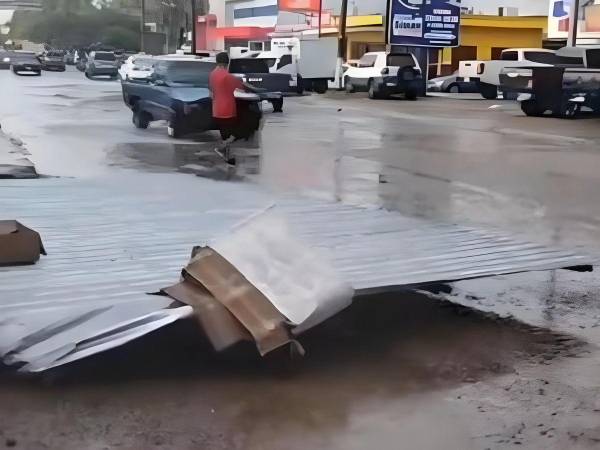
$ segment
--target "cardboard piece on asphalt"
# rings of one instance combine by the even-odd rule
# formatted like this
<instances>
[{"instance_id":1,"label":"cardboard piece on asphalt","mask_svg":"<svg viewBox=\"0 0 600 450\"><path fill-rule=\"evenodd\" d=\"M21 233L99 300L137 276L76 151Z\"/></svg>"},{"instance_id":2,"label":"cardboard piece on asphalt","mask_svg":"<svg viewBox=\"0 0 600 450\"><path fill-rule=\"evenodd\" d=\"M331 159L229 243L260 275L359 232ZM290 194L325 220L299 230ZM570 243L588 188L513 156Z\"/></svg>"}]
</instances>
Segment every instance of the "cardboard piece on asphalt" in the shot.
<instances>
[{"instance_id":1,"label":"cardboard piece on asphalt","mask_svg":"<svg viewBox=\"0 0 600 450\"><path fill-rule=\"evenodd\" d=\"M0 222L0 266L5 265L12 265L35 264L39 259L41 254L46 255L41 239L40 235L35 231L26 227L17 221L13 220L4 220Z\"/></svg>"},{"instance_id":2,"label":"cardboard piece on asphalt","mask_svg":"<svg viewBox=\"0 0 600 450\"><path fill-rule=\"evenodd\" d=\"M294 341L287 320L275 307L271 302L230 263L211 248L205 247L199 251L192 262L184 269L184 273L199 283L237 319L253 337L261 356Z\"/></svg>"},{"instance_id":3,"label":"cardboard piece on asphalt","mask_svg":"<svg viewBox=\"0 0 600 450\"><path fill-rule=\"evenodd\" d=\"M179 283L162 290L162 292L170 297L194 308L194 314L206 335L216 351L222 351L242 341L252 341L252 336L234 316L229 312L225 306L214 298L206 288L185 274L184 279Z\"/></svg>"},{"instance_id":4,"label":"cardboard piece on asphalt","mask_svg":"<svg viewBox=\"0 0 600 450\"><path fill-rule=\"evenodd\" d=\"M222 350L244 340L254 340L261 356L288 344L295 344L301 354L302 349L294 337L341 311L351 303L354 291L333 269L326 254L316 251L294 237L286 222L279 217L267 211L250 218L211 243L211 247L194 247L192 254L192 260L183 271L183 281L161 291L183 303L194 307L196 315L207 336L217 351Z\"/></svg>"}]
</instances>

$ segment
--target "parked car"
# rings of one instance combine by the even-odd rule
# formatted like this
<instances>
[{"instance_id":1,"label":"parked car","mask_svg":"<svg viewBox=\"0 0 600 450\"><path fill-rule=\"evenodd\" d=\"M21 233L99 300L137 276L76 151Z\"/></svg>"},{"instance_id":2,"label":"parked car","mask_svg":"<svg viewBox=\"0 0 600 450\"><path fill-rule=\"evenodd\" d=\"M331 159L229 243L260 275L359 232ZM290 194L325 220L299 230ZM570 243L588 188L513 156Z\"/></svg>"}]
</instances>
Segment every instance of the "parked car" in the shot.
<instances>
[{"instance_id":1,"label":"parked car","mask_svg":"<svg viewBox=\"0 0 600 450\"><path fill-rule=\"evenodd\" d=\"M556 51L556 62L551 66L529 66L507 67L500 73L501 90L514 93L521 105L522 111L529 116L542 116L549 110L555 116L566 118L574 118L581 112L584 107L592 110L596 114L600 113L600 45L581 47L564 47Z\"/></svg>"},{"instance_id":2,"label":"parked car","mask_svg":"<svg viewBox=\"0 0 600 450\"><path fill-rule=\"evenodd\" d=\"M556 56L554 51L540 48L510 48L502 51L500 60L484 61L462 61L459 70L459 76L462 80L467 78L478 83L482 97L486 99L496 99L498 95L498 91L500 84L500 75L503 70L508 67L533 66L550 66L556 63ZM475 69L476 74L472 73Z\"/></svg>"},{"instance_id":3,"label":"parked car","mask_svg":"<svg viewBox=\"0 0 600 450\"><path fill-rule=\"evenodd\" d=\"M11 65L11 60L12 52L1 49L0 50L0 70L6 70L10 69Z\"/></svg>"},{"instance_id":4,"label":"parked car","mask_svg":"<svg viewBox=\"0 0 600 450\"><path fill-rule=\"evenodd\" d=\"M393 94L403 93L407 99L413 100L417 98L423 79L419 63L411 53L368 52L360 59L356 67L349 67L343 78L346 91L350 93L357 91L367 91L370 99L386 98Z\"/></svg>"},{"instance_id":5,"label":"parked car","mask_svg":"<svg viewBox=\"0 0 600 450\"><path fill-rule=\"evenodd\" d=\"M477 83L473 81L469 81L459 80L458 71L450 75L434 78L428 81L427 86L427 90L431 92L460 93L472 93L479 92L479 87Z\"/></svg>"},{"instance_id":6,"label":"parked car","mask_svg":"<svg viewBox=\"0 0 600 450\"><path fill-rule=\"evenodd\" d=\"M142 54L140 55L136 55L130 56L118 70L119 76L122 80L137 79L147 79L152 73L155 60L151 56Z\"/></svg>"},{"instance_id":7,"label":"parked car","mask_svg":"<svg viewBox=\"0 0 600 450\"><path fill-rule=\"evenodd\" d=\"M28 74L31 75L41 75L41 71L42 69L41 64L37 56L33 52L29 52L15 51L12 55L11 60L11 64L12 70L15 74L20 75Z\"/></svg>"},{"instance_id":8,"label":"parked car","mask_svg":"<svg viewBox=\"0 0 600 450\"><path fill-rule=\"evenodd\" d=\"M68 50L65 54L64 60L66 65L75 65L76 63L76 55L75 51L71 50L69 52Z\"/></svg>"},{"instance_id":9,"label":"parked car","mask_svg":"<svg viewBox=\"0 0 600 450\"><path fill-rule=\"evenodd\" d=\"M89 55L85 69L85 74L87 78L93 78L97 76L107 76L112 79L116 79L118 75L118 65L116 56L113 52L97 51L92 51Z\"/></svg>"},{"instance_id":10,"label":"parked car","mask_svg":"<svg viewBox=\"0 0 600 450\"><path fill-rule=\"evenodd\" d=\"M166 120L168 124L168 134L172 137L179 137L189 132L207 131L216 128L212 116L212 101L209 89L209 75L215 67L215 62L186 58L156 58L153 73L149 78L139 80L131 79L122 81L123 98L126 104L132 111L132 121L137 128L144 129L153 121ZM248 113L244 114L245 120L249 120L252 124L247 128L254 131L258 129L262 113L260 107L260 99L257 95L254 100L250 99L241 100L240 108L248 108Z\"/></svg>"},{"instance_id":11,"label":"parked car","mask_svg":"<svg viewBox=\"0 0 600 450\"><path fill-rule=\"evenodd\" d=\"M43 54L40 59L41 63L42 70L52 71L50 70L59 71L66 71L65 62L65 57L63 51L48 51Z\"/></svg>"}]
</instances>

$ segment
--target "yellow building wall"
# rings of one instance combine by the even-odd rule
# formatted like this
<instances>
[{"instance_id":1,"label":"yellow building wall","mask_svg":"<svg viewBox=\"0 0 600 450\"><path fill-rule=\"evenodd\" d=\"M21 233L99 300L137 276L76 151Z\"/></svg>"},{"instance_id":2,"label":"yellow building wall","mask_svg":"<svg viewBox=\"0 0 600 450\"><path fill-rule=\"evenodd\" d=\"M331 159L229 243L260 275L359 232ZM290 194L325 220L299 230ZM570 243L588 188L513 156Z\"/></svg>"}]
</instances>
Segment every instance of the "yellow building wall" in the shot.
<instances>
[{"instance_id":1,"label":"yellow building wall","mask_svg":"<svg viewBox=\"0 0 600 450\"><path fill-rule=\"evenodd\" d=\"M356 55L352 54L352 43L362 43L383 44L385 41L385 34L383 30L380 31L361 31L359 32L355 31L347 33L347 37L346 54L349 59L358 59L363 55Z\"/></svg>"},{"instance_id":2,"label":"yellow building wall","mask_svg":"<svg viewBox=\"0 0 600 450\"><path fill-rule=\"evenodd\" d=\"M510 48L514 47L529 48L541 48L543 39L543 30L540 28L535 29L523 28L518 29L510 28L506 28L470 26L461 26L461 46L477 46L477 59L484 60L489 60L492 56L492 47Z\"/></svg>"}]
</instances>

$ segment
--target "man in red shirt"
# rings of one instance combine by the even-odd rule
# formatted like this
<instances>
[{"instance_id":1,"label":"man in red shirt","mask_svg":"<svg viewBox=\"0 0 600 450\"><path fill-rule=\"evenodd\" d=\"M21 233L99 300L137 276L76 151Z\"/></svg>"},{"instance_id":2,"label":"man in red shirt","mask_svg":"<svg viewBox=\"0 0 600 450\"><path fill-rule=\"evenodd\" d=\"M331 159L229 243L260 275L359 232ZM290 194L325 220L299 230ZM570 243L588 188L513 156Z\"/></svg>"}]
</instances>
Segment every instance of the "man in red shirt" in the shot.
<instances>
[{"instance_id":1,"label":"man in red shirt","mask_svg":"<svg viewBox=\"0 0 600 450\"><path fill-rule=\"evenodd\" d=\"M240 122L237 109L236 100L234 93L236 89L245 89L241 80L229 73L228 69L229 61L229 57L227 53L223 52L216 55L217 66L210 75L209 84L212 95L212 104L213 116L220 130L222 141L218 148L214 150L227 161L230 161L229 154L229 145L238 138Z\"/></svg>"}]
</instances>

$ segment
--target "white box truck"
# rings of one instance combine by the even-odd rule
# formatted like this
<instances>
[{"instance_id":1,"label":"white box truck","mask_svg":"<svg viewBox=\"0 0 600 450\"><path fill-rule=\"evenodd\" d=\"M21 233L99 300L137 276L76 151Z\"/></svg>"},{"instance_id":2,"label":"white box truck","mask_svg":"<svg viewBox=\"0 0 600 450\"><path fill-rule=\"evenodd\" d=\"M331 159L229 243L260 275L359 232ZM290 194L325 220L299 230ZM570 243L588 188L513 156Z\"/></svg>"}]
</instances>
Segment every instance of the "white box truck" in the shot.
<instances>
[{"instance_id":1,"label":"white box truck","mask_svg":"<svg viewBox=\"0 0 600 450\"><path fill-rule=\"evenodd\" d=\"M300 36L302 37L290 37L272 38L271 43L271 51L261 52L255 57L269 59L270 72L291 74L299 94L306 90L312 90L318 93L323 93L327 91L329 82L335 79L338 49L338 39L334 37Z\"/></svg>"}]
</instances>

